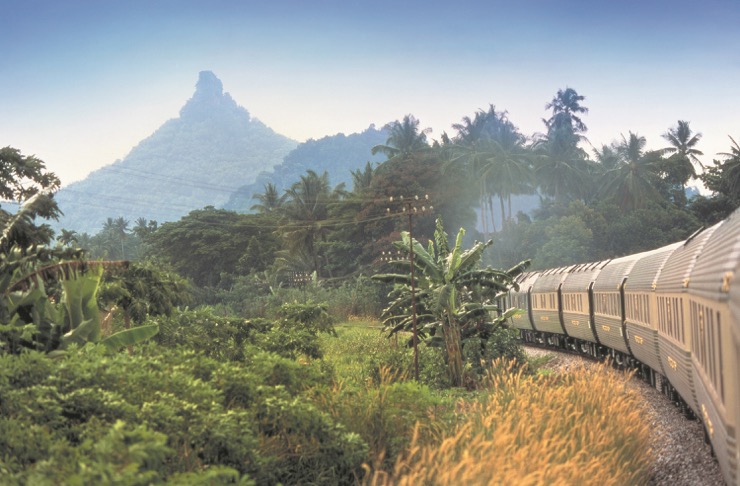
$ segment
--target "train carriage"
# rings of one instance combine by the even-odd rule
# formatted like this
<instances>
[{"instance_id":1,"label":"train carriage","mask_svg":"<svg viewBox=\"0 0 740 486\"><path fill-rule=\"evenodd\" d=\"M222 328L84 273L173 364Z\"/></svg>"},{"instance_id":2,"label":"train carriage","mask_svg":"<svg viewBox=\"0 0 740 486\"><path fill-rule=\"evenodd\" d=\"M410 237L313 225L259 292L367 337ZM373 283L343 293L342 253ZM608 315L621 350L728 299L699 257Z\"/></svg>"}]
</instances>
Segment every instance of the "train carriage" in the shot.
<instances>
[{"instance_id":1,"label":"train carriage","mask_svg":"<svg viewBox=\"0 0 740 486\"><path fill-rule=\"evenodd\" d=\"M630 349L635 358L652 369L665 376L659 356L657 320L655 318L657 314L657 298L655 292L658 277L665 263L674 250L684 243L680 242L641 254L630 272L624 287L625 327Z\"/></svg>"},{"instance_id":2,"label":"train carriage","mask_svg":"<svg viewBox=\"0 0 740 486\"><path fill-rule=\"evenodd\" d=\"M560 287L568 272L573 267L559 267L561 268L552 269L541 273L534 283L530 295L530 300L532 312L532 322L537 331L556 334L564 334L564 329L560 317Z\"/></svg>"},{"instance_id":3,"label":"train carriage","mask_svg":"<svg viewBox=\"0 0 740 486\"><path fill-rule=\"evenodd\" d=\"M672 253L666 262L656 284L656 293L658 305L658 341L662 367L670 383L694 413L699 414L696 396L692 366L691 347L691 337L688 318L690 314L687 296L687 290L690 275L699 254L704 248L707 241L719 225L715 225L694 235Z\"/></svg>"},{"instance_id":4,"label":"train carriage","mask_svg":"<svg viewBox=\"0 0 740 486\"><path fill-rule=\"evenodd\" d=\"M740 259L740 213L735 213L716 229L708 239L691 272L687 287L689 342L692 358L692 366L698 412L719 462L733 464L733 469L723 472L729 485L738 480L736 459L738 438L737 433L738 422L734 412L740 405L737 401L736 391L740 378L737 366L736 344L732 336L732 319L728 303L730 289L735 269Z\"/></svg>"},{"instance_id":5,"label":"train carriage","mask_svg":"<svg viewBox=\"0 0 740 486\"><path fill-rule=\"evenodd\" d=\"M514 325L521 329L524 339L559 347L579 345L582 352L601 357L607 351L619 361L639 365L642 372L688 412L689 408L703 421L724 478L728 484L740 486L740 277L740 219L740 208L730 218L708 229L698 231L685 241L654 250L601 263L582 264L531 273L516 281L522 286L510 303L528 310L529 322L525 318ZM579 333L581 319L586 319L587 311L581 306L590 286L589 304L595 338Z\"/></svg>"},{"instance_id":6,"label":"train carriage","mask_svg":"<svg viewBox=\"0 0 740 486\"><path fill-rule=\"evenodd\" d=\"M639 258L639 254L612 260L602 269L593 285L594 321L595 330L600 343L618 352L613 355L619 360L624 356L630 354L624 328L623 287L627 277L636 262Z\"/></svg>"},{"instance_id":7,"label":"train carriage","mask_svg":"<svg viewBox=\"0 0 740 486\"><path fill-rule=\"evenodd\" d=\"M730 304L729 307L731 318L731 340L734 344L733 357L734 355L734 364L731 359L731 365L736 369L740 369L740 264L739 262L729 279L730 288L729 295ZM730 456L727 464L720 463L724 474L726 478L734 476L737 484L740 485L740 380L736 380L731 386L728 392L734 396L735 402L734 417L736 445L734 462ZM726 468L729 472L724 472Z\"/></svg>"},{"instance_id":8,"label":"train carriage","mask_svg":"<svg viewBox=\"0 0 740 486\"><path fill-rule=\"evenodd\" d=\"M567 273L561 287L562 319L565 331L569 336L594 343L598 343L594 329L591 308L591 290L595 280L608 261L578 265Z\"/></svg>"},{"instance_id":9,"label":"train carriage","mask_svg":"<svg viewBox=\"0 0 740 486\"><path fill-rule=\"evenodd\" d=\"M532 324L531 310L529 302L531 289L540 274L537 272L527 272L518 276L515 280L519 286L519 290L512 289L509 293L509 307L514 307L524 310L525 312L516 316L512 320L512 326L518 329L528 331L532 331L536 330Z\"/></svg>"}]
</instances>

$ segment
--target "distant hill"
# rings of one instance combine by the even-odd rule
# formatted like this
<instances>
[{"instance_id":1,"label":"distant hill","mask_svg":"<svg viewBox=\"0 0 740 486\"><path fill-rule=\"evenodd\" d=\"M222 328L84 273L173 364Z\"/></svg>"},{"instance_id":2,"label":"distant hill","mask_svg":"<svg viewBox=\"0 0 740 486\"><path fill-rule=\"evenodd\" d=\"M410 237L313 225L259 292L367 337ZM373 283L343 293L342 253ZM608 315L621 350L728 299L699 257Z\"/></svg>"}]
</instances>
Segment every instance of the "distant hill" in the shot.
<instances>
[{"instance_id":1,"label":"distant hill","mask_svg":"<svg viewBox=\"0 0 740 486\"><path fill-rule=\"evenodd\" d=\"M192 210L208 206L222 207L240 186L255 181L260 173L282 163L284 158L299 143L277 133L250 115L246 109L237 105L228 93L224 93L222 83L211 71L202 71L199 76L194 95L183 107L178 118L167 121L150 136L141 142L123 159L92 173L85 179L61 189L56 196L59 206L65 215L55 227L75 230L79 232L98 233L107 217L123 217L133 222L140 217L161 222L177 220Z\"/></svg>"},{"instance_id":2,"label":"distant hill","mask_svg":"<svg viewBox=\"0 0 740 486\"><path fill-rule=\"evenodd\" d=\"M389 133L372 125L363 132L349 135L340 134L324 137L318 140L310 140L301 144L287 155L282 163L270 171L265 171L258 176L255 182L243 186L231 196L224 208L241 212L248 212L250 207L257 203L253 196L264 192L264 188L267 183L273 183L281 193L288 188L310 169L321 175L324 171L328 172L332 186L345 182L348 190L352 190L352 181L351 172L359 169L363 169L368 161L373 163L384 161L386 157L381 154L371 155L372 146L386 143Z\"/></svg>"}]
</instances>

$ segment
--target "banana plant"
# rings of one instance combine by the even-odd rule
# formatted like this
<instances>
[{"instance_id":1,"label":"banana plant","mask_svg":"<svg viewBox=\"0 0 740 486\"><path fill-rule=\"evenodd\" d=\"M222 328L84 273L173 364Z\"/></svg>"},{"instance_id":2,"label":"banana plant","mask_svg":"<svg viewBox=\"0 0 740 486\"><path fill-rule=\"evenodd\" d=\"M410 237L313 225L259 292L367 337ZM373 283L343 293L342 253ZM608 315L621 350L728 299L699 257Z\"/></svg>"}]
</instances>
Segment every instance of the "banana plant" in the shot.
<instances>
[{"instance_id":1,"label":"banana plant","mask_svg":"<svg viewBox=\"0 0 740 486\"><path fill-rule=\"evenodd\" d=\"M54 353L64 350L73 344L81 345L87 342L100 342L110 348L115 348L149 338L157 332L157 326L141 326L102 339L99 314L96 300L104 267L123 266L126 262L90 262L83 260L84 253L81 249L45 247L42 243L51 240L50 230L47 225L35 226L36 217L55 218L58 211L51 195L46 193L37 193L26 200L16 214L12 215L0 210L1 229L0 234L0 352L18 353L23 347Z\"/></svg>"},{"instance_id":2,"label":"banana plant","mask_svg":"<svg viewBox=\"0 0 740 486\"><path fill-rule=\"evenodd\" d=\"M447 357L449 375L454 386L461 386L463 382L463 362L462 351L464 339L476 335L484 336L516 313L516 309L501 310L497 303L510 288L516 288L515 278L529 266L529 261L522 262L508 271L479 268L483 251L493 242L478 242L466 250L461 246L465 231L462 227L457 235L454 245L450 250L441 220L437 219L434 240L425 248L406 231L401 234L402 239L393 245L407 254L413 247L417 313L417 322L420 327L420 335L429 345L444 345ZM384 324L389 335L408 330L412 321L411 310L411 269L409 260L398 260L393 263L398 272L373 275L373 279L396 284L391 294L392 302L383 312Z\"/></svg>"},{"instance_id":3,"label":"banana plant","mask_svg":"<svg viewBox=\"0 0 740 486\"><path fill-rule=\"evenodd\" d=\"M79 260L61 262L38 268L18 279L1 294L1 304L5 315L9 317L3 330L16 329L19 338L16 344L57 354L73 344L82 345L88 342L99 342L113 350L148 339L158 332L158 325L146 325L124 330L106 337L101 336L100 311L97 304L97 297L104 268L113 265L121 265L121 262L89 262ZM57 297L45 287L47 282L59 282L60 289Z\"/></svg>"}]
</instances>

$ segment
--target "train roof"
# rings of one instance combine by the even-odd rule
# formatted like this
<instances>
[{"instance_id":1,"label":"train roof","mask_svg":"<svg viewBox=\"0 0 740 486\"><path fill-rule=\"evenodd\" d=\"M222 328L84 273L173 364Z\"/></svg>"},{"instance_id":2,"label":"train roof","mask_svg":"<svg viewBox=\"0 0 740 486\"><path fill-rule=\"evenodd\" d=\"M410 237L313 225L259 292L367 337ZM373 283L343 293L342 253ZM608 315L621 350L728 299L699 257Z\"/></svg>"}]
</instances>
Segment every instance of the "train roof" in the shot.
<instances>
[{"instance_id":1,"label":"train roof","mask_svg":"<svg viewBox=\"0 0 740 486\"><path fill-rule=\"evenodd\" d=\"M570 265L572 266L560 267L546 270L540 273L538 277L534 282L532 288L533 291L543 291L548 292L557 290L559 285L567 275L567 272L576 265Z\"/></svg>"},{"instance_id":2,"label":"train roof","mask_svg":"<svg viewBox=\"0 0 740 486\"><path fill-rule=\"evenodd\" d=\"M564 291L587 291L591 283L595 281L595 280L602 270L611 260L604 260L574 266L570 271L563 282L562 289Z\"/></svg>"},{"instance_id":3,"label":"train roof","mask_svg":"<svg viewBox=\"0 0 740 486\"><path fill-rule=\"evenodd\" d=\"M708 240L719 227L723 225L723 221L709 228L699 230L691 236L680 246L672 253L664 265L656 283L656 290L664 292L685 292L690 283L690 276L699 255L704 249Z\"/></svg>"},{"instance_id":4,"label":"train roof","mask_svg":"<svg viewBox=\"0 0 740 486\"><path fill-rule=\"evenodd\" d=\"M719 226L709 238L703 250L697 256L695 265L691 272L689 279L689 293L717 300L728 300L731 280L734 278L735 270L740 260L740 210L737 210Z\"/></svg>"},{"instance_id":5,"label":"train roof","mask_svg":"<svg viewBox=\"0 0 740 486\"><path fill-rule=\"evenodd\" d=\"M685 243L682 241L650 251L638 254L638 259L629 274L628 279L625 285L625 290L636 292L645 291L653 291L665 263L673 252Z\"/></svg>"},{"instance_id":6,"label":"train roof","mask_svg":"<svg viewBox=\"0 0 740 486\"><path fill-rule=\"evenodd\" d=\"M593 286L594 291L615 291L619 289L624 279L629 273L642 254L635 254L614 259L609 261L601 271Z\"/></svg>"}]
</instances>

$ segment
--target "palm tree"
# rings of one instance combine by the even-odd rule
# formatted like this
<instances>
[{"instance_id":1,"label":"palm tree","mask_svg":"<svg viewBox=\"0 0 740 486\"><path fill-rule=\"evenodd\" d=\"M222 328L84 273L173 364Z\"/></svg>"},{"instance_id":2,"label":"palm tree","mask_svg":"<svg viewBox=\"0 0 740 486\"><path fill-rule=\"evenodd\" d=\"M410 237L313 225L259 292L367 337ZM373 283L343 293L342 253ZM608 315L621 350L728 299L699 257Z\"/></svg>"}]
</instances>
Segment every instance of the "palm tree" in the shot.
<instances>
[{"instance_id":1,"label":"palm tree","mask_svg":"<svg viewBox=\"0 0 740 486\"><path fill-rule=\"evenodd\" d=\"M740 193L740 145L736 142L734 138L730 136L730 140L733 142L729 153L718 153L726 159L722 165L722 171L730 194L736 194Z\"/></svg>"},{"instance_id":2,"label":"palm tree","mask_svg":"<svg viewBox=\"0 0 740 486\"><path fill-rule=\"evenodd\" d=\"M695 163L704 169L703 165L697 156L704 154L695 147L702 137L702 133L693 133L689 126L689 121L678 120L676 128L671 128L661 136L670 143L669 147L663 149L663 152L677 155L682 159L687 160L691 163ZM692 167L692 177L697 177Z\"/></svg>"},{"instance_id":3,"label":"palm tree","mask_svg":"<svg viewBox=\"0 0 740 486\"><path fill-rule=\"evenodd\" d=\"M602 145L601 150L594 148L593 151L595 161L601 165L606 172L617 167L619 163L619 155L615 146L613 145Z\"/></svg>"},{"instance_id":4,"label":"palm tree","mask_svg":"<svg viewBox=\"0 0 740 486\"><path fill-rule=\"evenodd\" d=\"M125 255L124 242L127 236L129 221L122 217L114 219L109 216L104 223L102 232L105 236L111 246L109 248L113 250L112 244L120 245L120 254L118 257L121 259L125 259ZM115 254L115 251L110 252Z\"/></svg>"},{"instance_id":5,"label":"palm tree","mask_svg":"<svg viewBox=\"0 0 740 486\"><path fill-rule=\"evenodd\" d=\"M659 179L658 174L660 160L660 151L644 151L646 143L646 138L629 131L629 138L622 137L622 142L615 147L620 160L619 165L615 168L607 172L604 192L607 196L615 198L621 207L626 210L643 207L651 200L656 199L660 196L655 186Z\"/></svg>"},{"instance_id":6,"label":"palm tree","mask_svg":"<svg viewBox=\"0 0 740 486\"><path fill-rule=\"evenodd\" d=\"M670 146L662 149L662 153L671 154L662 164L662 171L666 182L672 186L672 192L677 203L682 206L686 204L685 189L686 185L691 178L696 178L697 174L693 164L698 164L703 169L705 168L697 156L704 153L695 148L701 138L701 133L693 133L689 126L689 122L678 120L676 128L671 128L661 136L669 142Z\"/></svg>"},{"instance_id":7,"label":"palm tree","mask_svg":"<svg viewBox=\"0 0 740 486\"><path fill-rule=\"evenodd\" d=\"M577 136L567 127L551 128L546 136L542 136L533 144L535 173L537 184L543 193L553 197L556 202L561 202L570 197L583 197L583 191L589 170L586 153L577 146Z\"/></svg>"},{"instance_id":8,"label":"palm tree","mask_svg":"<svg viewBox=\"0 0 740 486\"><path fill-rule=\"evenodd\" d=\"M414 153L427 150L430 148L425 135L431 132L430 128L419 130L419 121L411 114L404 116L402 121L396 121L388 124L385 128L389 131L389 135L385 144L377 145L371 149L371 154L383 153L389 160L398 158L403 159Z\"/></svg>"},{"instance_id":9,"label":"palm tree","mask_svg":"<svg viewBox=\"0 0 740 486\"><path fill-rule=\"evenodd\" d=\"M276 185L272 183L266 183L264 187L264 192L261 194L256 194L252 197L260 202L250 207L253 210L261 214L273 213L281 208L285 200L285 195L281 196L279 194Z\"/></svg>"},{"instance_id":10,"label":"palm tree","mask_svg":"<svg viewBox=\"0 0 740 486\"><path fill-rule=\"evenodd\" d=\"M585 100L585 97L580 95L572 88L567 88L564 90L559 90L551 102L547 103L545 109L552 109L552 115L548 120L543 120L549 131L554 130L567 129L576 134L585 132L588 128L577 114L588 114L588 108L581 106L581 102Z\"/></svg>"},{"instance_id":11,"label":"palm tree","mask_svg":"<svg viewBox=\"0 0 740 486\"><path fill-rule=\"evenodd\" d=\"M577 144L586 139L582 134L588 129L578 114L588 114L588 109L580 104L586 97L579 95L573 88L558 91L555 97L545 107L552 110L551 118L542 120L547 128L547 134L538 138L533 147L537 156L535 172L541 190L546 194L554 197L557 203L569 196L584 198L587 176L590 171L587 161L587 155Z\"/></svg>"},{"instance_id":12,"label":"palm tree","mask_svg":"<svg viewBox=\"0 0 740 486\"><path fill-rule=\"evenodd\" d=\"M298 254L305 251L310 257L312 266L311 270L320 275L319 253L317 244L325 239L328 228L326 224L329 217L329 211L330 205L337 201L344 193L343 184L338 185L332 192L329 183L328 173L324 172L321 176L309 169L304 175L286 191L284 211L286 222L278 231L282 234L288 252L292 254Z\"/></svg>"},{"instance_id":13,"label":"palm tree","mask_svg":"<svg viewBox=\"0 0 740 486\"><path fill-rule=\"evenodd\" d=\"M139 238L143 240L148 237L157 230L158 226L157 222L153 220L148 220L143 217L139 217L136 221L134 226L132 230L135 235Z\"/></svg>"},{"instance_id":14,"label":"palm tree","mask_svg":"<svg viewBox=\"0 0 740 486\"><path fill-rule=\"evenodd\" d=\"M77 237L78 235L76 231L72 230L61 229L60 235L56 238L59 243L63 246L69 246L77 243Z\"/></svg>"},{"instance_id":15,"label":"palm tree","mask_svg":"<svg viewBox=\"0 0 740 486\"><path fill-rule=\"evenodd\" d=\"M363 192L367 190L370 186L374 175L374 171L373 167L369 161L365 165L364 170L358 169L351 172L352 179L353 183L353 193L358 194Z\"/></svg>"},{"instance_id":16,"label":"palm tree","mask_svg":"<svg viewBox=\"0 0 740 486\"><path fill-rule=\"evenodd\" d=\"M490 211L492 226L495 230L495 222L493 217L492 200L493 195L498 195L501 205L501 218L502 224L511 217L511 194L531 192L532 172L529 153L524 146L525 139L508 119L506 112L497 112L494 106L490 105L488 111L478 110L472 119L464 116L461 124L452 125L458 133L452 146L447 149L453 153L452 162L462 161L464 168L478 187L484 232L487 232L486 210ZM509 201L509 215L507 219L505 208L505 201Z\"/></svg>"}]
</instances>

